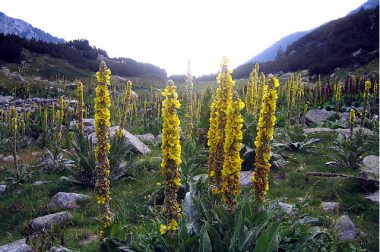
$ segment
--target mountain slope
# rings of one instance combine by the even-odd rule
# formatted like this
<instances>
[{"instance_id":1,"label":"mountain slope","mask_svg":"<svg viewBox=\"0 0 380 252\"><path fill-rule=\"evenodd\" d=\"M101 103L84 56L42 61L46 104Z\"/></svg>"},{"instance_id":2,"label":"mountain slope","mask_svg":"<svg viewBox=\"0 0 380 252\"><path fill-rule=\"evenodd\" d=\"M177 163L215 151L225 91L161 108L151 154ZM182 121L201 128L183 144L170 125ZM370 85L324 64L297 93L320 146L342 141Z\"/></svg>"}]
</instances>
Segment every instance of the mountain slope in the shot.
<instances>
[{"instance_id":1,"label":"mountain slope","mask_svg":"<svg viewBox=\"0 0 380 252\"><path fill-rule=\"evenodd\" d=\"M260 63L268 61L273 60L275 59L278 51L280 50L285 51L287 48L287 46L294 42L303 36L310 32L311 31L303 31L299 32L296 32L286 36L282 38L278 41L260 53L254 57L247 61L247 63L251 63L254 62Z\"/></svg>"},{"instance_id":2,"label":"mountain slope","mask_svg":"<svg viewBox=\"0 0 380 252\"><path fill-rule=\"evenodd\" d=\"M379 0L369 0L354 10L352 10L352 11L347 14L350 15L351 15L358 12L363 8L364 10L376 8L379 4Z\"/></svg>"},{"instance_id":3,"label":"mountain slope","mask_svg":"<svg viewBox=\"0 0 380 252\"><path fill-rule=\"evenodd\" d=\"M379 6L375 9L361 10L354 14L335 20L323 25L291 44L280 58L261 64L260 69L267 73L271 72L273 73L282 71L287 72L305 69L309 69L311 73L324 74L332 73L336 67L344 67L346 66L355 67L366 64L379 57ZM253 63L249 63L241 66L234 70L234 74L235 78L247 77L253 68Z\"/></svg>"},{"instance_id":4,"label":"mountain slope","mask_svg":"<svg viewBox=\"0 0 380 252\"><path fill-rule=\"evenodd\" d=\"M9 34L14 34L27 39L31 39L42 40L47 42L58 43L63 43L64 41L63 39L52 36L52 35L32 26L32 25L22 20L14 18L9 17L3 13L1 11L0 14L0 33Z\"/></svg>"}]
</instances>

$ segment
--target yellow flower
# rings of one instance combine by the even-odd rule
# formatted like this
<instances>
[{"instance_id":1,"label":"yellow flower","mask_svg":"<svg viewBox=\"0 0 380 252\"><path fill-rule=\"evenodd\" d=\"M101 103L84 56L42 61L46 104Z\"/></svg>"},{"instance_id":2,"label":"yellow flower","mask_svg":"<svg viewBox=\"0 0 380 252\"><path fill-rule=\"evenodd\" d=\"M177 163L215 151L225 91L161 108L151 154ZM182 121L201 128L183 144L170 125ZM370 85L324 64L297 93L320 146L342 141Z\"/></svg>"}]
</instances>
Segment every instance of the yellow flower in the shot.
<instances>
[{"instance_id":1,"label":"yellow flower","mask_svg":"<svg viewBox=\"0 0 380 252\"><path fill-rule=\"evenodd\" d=\"M162 169L162 174L164 178L164 195L165 193L164 203L162 211L164 215L167 219L176 220L180 218L180 209L177 200L177 193L180 185L181 185L180 181L179 167L181 163L181 148L179 139L180 137L180 121L177 114L177 110L180 106L178 99L178 97L174 83L170 80L162 93L165 98L162 103L162 116L163 120L162 135L162 143L161 147L162 151L162 161L161 165Z\"/></svg>"},{"instance_id":2,"label":"yellow flower","mask_svg":"<svg viewBox=\"0 0 380 252\"><path fill-rule=\"evenodd\" d=\"M216 96L211 105L210 124L208 132L208 144L209 148L208 169L208 174L210 185L212 192L219 192L222 186L222 170L224 159L224 152L223 147L225 139L225 128L227 119L226 115L227 111L227 107L232 98L232 88L235 84L230 73L232 72L228 69L227 60L228 59L224 58L221 67L221 71L217 77L217 81L219 85L217 91Z\"/></svg>"},{"instance_id":3,"label":"yellow flower","mask_svg":"<svg viewBox=\"0 0 380 252\"><path fill-rule=\"evenodd\" d=\"M225 157L224 160L222 173L223 179L222 190L224 198L224 202L228 207L232 209L236 204L236 197L240 190L240 180L239 182L242 161L240 157L240 151L242 144L243 135L241 129L243 120L240 111L244 106L244 104L240 99L238 94L235 90L232 100L228 106L227 111L226 136L224 146L224 153Z\"/></svg>"},{"instance_id":4,"label":"yellow flower","mask_svg":"<svg viewBox=\"0 0 380 252\"><path fill-rule=\"evenodd\" d=\"M171 219L171 220L168 225L167 229L169 230L176 231L178 228L178 224L176 220L175 219Z\"/></svg>"},{"instance_id":5,"label":"yellow flower","mask_svg":"<svg viewBox=\"0 0 380 252\"><path fill-rule=\"evenodd\" d=\"M161 234L165 234L167 231L168 227L166 225L162 224L160 226L160 232Z\"/></svg>"},{"instance_id":6,"label":"yellow flower","mask_svg":"<svg viewBox=\"0 0 380 252\"><path fill-rule=\"evenodd\" d=\"M247 90L246 101L247 106L247 110L250 114L255 115L256 111L256 109L255 109L257 101L256 102L257 97L258 79L259 68L259 64L256 64L251 73L248 80Z\"/></svg>"},{"instance_id":7,"label":"yellow flower","mask_svg":"<svg viewBox=\"0 0 380 252\"><path fill-rule=\"evenodd\" d=\"M361 128L364 127L365 122L366 118L366 113L368 105L368 101L369 91L371 87L371 83L370 81L366 81L365 84L365 88L363 97L364 99L363 110L361 114Z\"/></svg>"},{"instance_id":8,"label":"yellow flower","mask_svg":"<svg viewBox=\"0 0 380 252\"><path fill-rule=\"evenodd\" d=\"M123 107L121 111L121 114L119 127L116 132L116 134L117 138L122 139L124 136L124 132L123 130L125 126L126 116L127 115L130 108L129 108L132 101L132 82L130 81L128 81L126 87L125 93L124 96Z\"/></svg>"},{"instance_id":9,"label":"yellow flower","mask_svg":"<svg viewBox=\"0 0 380 252\"><path fill-rule=\"evenodd\" d=\"M274 77L270 75L267 87L265 85L261 108L259 122L257 128L257 134L255 143L256 149L255 163L254 164L255 169L252 178L256 199L257 201L262 202L264 199L268 190L268 176L270 168L270 162L269 164L271 147L270 144L273 138L274 131L275 117L277 94L276 87L280 86L279 85L278 80Z\"/></svg>"},{"instance_id":10,"label":"yellow flower","mask_svg":"<svg viewBox=\"0 0 380 252\"><path fill-rule=\"evenodd\" d=\"M84 108L83 89L83 85L81 81L77 81L77 98L78 102L77 109L77 127L81 135L85 134L84 133L84 127L83 120Z\"/></svg>"}]
</instances>

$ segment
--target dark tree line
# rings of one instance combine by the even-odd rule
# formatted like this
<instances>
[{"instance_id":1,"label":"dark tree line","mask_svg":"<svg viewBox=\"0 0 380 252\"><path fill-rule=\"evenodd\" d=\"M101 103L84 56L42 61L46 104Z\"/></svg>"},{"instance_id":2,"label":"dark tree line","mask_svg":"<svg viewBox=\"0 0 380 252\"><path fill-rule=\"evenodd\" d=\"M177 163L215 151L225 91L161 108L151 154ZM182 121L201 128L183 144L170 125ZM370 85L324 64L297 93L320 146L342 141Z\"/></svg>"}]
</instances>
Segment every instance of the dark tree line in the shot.
<instances>
[{"instance_id":1,"label":"dark tree line","mask_svg":"<svg viewBox=\"0 0 380 252\"><path fill-rule=\"evenodd\" d=\"M121 76L128 77L147 77L157 79L166 79L166 71L154 65L145 63L140 63L128 58L110 59L106 51L103 50L94 46L90 46L88 40L75 40L63 43L56 44L39 40L32 39L30 40L14 35L8 35L0 34L0 60L8 62L20 62L22 59L22 50L25 49L31 52L42 54L47 54L56 58L64 59L77 68L88 69L94 72L98 70L100 61L99 56L103 58L111 69L112 72Z\"/></svg>"}]
</instances>

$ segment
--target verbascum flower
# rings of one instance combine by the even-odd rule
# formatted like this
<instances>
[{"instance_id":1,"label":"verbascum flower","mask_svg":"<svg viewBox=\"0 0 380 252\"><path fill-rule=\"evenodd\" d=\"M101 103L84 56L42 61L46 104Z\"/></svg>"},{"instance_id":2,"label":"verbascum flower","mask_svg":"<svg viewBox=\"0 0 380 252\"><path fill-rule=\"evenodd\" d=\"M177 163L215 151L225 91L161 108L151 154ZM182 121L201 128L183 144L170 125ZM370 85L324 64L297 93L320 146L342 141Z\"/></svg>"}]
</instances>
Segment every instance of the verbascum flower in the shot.
<instances>
[{"instance_id":1,"label":"verbascum flower","mask_svg":"<svg viewBox=\"0 0 380 252\"><path fill-rule=\"evenodd\" d=\"M116 134L117 138L122 139L124 136L124 131L126 119L126 117L129 111L131 102L132 102L132 82L130 81L128 81L126 87L125 93L124 96L123 105L120 118L120 122L119 127L116 131Z\"/></svg>"},{"instance_id":2,"label":"verbascum flower","mask_svg":"<svg viewBox=\"0 0 380 252\"><path fill-rule=\"evenodd\" d=\"M110 85L110 78L111 72L107 67L103 60L100 64L99 70L96 74L98 85L96 88L95 109L95 126L97 141L97 145L95 150L96 166L96 181L95 190L97 194L98 204L100 212L101 231L99 235L99 239L104 239L108 234L108 229L112 222L113 216L110 207L110 183L109 179L110 171L110 166L108 156L110 148L109 134L110 126L110 105L111 107L110 97L108 89L108 85Z\"/></svg>"},{"instance_id":3,"label":"verbascum flower","mask_svg":"<svg viewBox=\"0 0 380 252\"><path fill-rule=\"evenodd\" d=\"M224 150L223 146L225 141L225 128L227 121L227 107L232 99L232 87L236 84L232 79L231 72L228 68L228 63L225 57L221 65L221 70L217 78L217 81L219 85L216 92L216 96L211 106L210 123L208 134L209 157L208 160L208 176L211 189L213 193L218 193L221 191L222 183L222 169L224 161Z\"/></svg>"},{"instance_id":4,"label":"verbascum flower","mask_svg":"<svg viewBox=\"0 0 380 252\"><path fill-rule=\"evenodd\" d=\"M44 113L44 128L46 132L48 128L48 110L45 106Z\"/></svg>"},{"instance_id":5,"label":"verbascum flower","mask_svg":"<svg viewBox=\"0 0 380 252\"><path fill-rule=\"evenodd\" d=\"M274 127L276 119L275 114L276 109L277 93L276 89L279 85L278 81L275 77L271 76L269 78L268 84L265 86L261 109L257 129L257 134L255 142L256 150L255 162L254 165L255 169L252 178L255 197L258 202L263 202L266 195L269 187L268 182L268 177L271 166L269 162L270 158L271 146L271 142L273 139L274 131Z\"/></svg>"},{"instance_id":6,"label":"verbascum flower","mask_svg":"<svg viewBox=\"0 0 380 252\"><path fill-rule=\"evenodd\" d=\"M336 86L336 93L335 97L336 101L336 111L338 112L340 108L341 99L342 85L343 84L339 83Z\"/></svg>"},{"instance_id":7,"label":"verbascum flower","mask_svg":"<svg viewBox=\"0 0 380 252\"><path fill-rule=\"evenodd\" d=\"M61 123L60 121L61 125L64 119L64 108L65 104L64 101L63 96L60 96L59 101L59 108L61 115L60 114L61 118Z\"/></svg>"},{"instance_id":8,"label":"verbascum flower","mask_svg":"<svg viewBox=\"0 0 380 252\"><path fill-rule=\"evenodd\" d=\"M263 96L264 92L264 88L266 84L266 82L265 75L262 73L260 73L260 79L258 89L258 95L256 103L256 111L258 115L261 109L260 105L261 107L262 101L261 103Z\"/></svg>"},{"instance_id":9,"label":"verbascum flower","mask_svg":"<svg viewBox=\"0 0 380 252\"><path fill-rule=\"evenodd\" d=\"M79 131L82 136L84 135L84 125L83 121L84 107L83 88L83 85L81 81L77 81L77 98L78 102L77 109L77 127Z\"/></svg>"},{"instance_id":10,"label":"verbascum flower","mask_svg":"<svg viewBox=\"0 0 380 252\"><path fill-rule=\"evenodd\" d=\"M191 138L192 140L193 124L193 87L192 76L190 70L190 62L188 62L188 68L186 84L186 104L185 123L185 128L186 138L190 140Z\"/></svg>"},{"instance_id":11,"label":"verbascum flower","mask_svg":"<svg viewBox=\"0 0 380 252\"><path fill-rule=\"evenodd\" d=\"M60 146L62 136L61 129L61 112L60 110L56 110L56 116L55 114L56 124L56 145L59 146Z\"/></svg>"},{"instance_id":12,"label":"verbascum flower","mask_svg":"<svg viewBox=\"0 0 380 252\"><path fill-rule=\"evenodd\" d=\"M361 128L364 127L365 122L366 118L366 114L368 105L368 101L369 91L371 87L371 83L370 81L366 81L365 84L365 88L363 98L364 99L363 110L361 116Z\"/></svg>"},{"instance_id":13,"label":"verbascum flower","mask_svg":"<svg viewBox=\"0 0 380 252\"><path fill-rule=\"evenodd\" d=\"M252 71L250 75L248 80L247 91L246 100L247 110L251 115L255 115L256 111L256 106L257 100L256 102L257 96L257 90L258 86L257 84L258 80L259 64L255 64L255 66Z\"/></svg>"},{"instance_id":14,"label":"verbascum flower","mask_svg":"<svg viewBox=\"0 0 380 252\"><path fill-rule=\"evenodd\" d=\"M379 95L378 85L379 85L376 81L374 84L373 92L375 97L378 97Z\"/></svg>"},{"instance_id":15,"label":"verbascum flower","mask_svg":"<svg viewBox=\"0 0 380 252\"><path fill-rule=\"evenodd\" d=\"M17 180L19 180L20 174L18 167L17 160L17 137L18 119L18 113L15 107L14 106L11 110L12 116L11 121L12 125L13 139L13 156L14 166L16 174Z\"/></svg>"},{"instance_id":16,"label":"verbascum flower","mask_svg":"<svg viewBox=\"0 0 380 252\"><path fill-rule=\"evenodd\" d=\"M350 130L350 134L352 137L353 133L353 129L355 124L356 117L356 113L354 109L352 108L351 107L349 115Z\"/></svg>"},{"instance_id":17,"label":"verbascum flower","mask_svg":"<svg viewBox=\"0 0 380 252\"><path fill-rule=\"evenodd\" d=\"M176 224L181 216L180 207L177 200L177 194L181 183L179 169L181 162L180 128L180 121L177 114L177 111L180 106L180 102L178 100L178 95L176 91L176 87L173 82L174 81L169 80L167 85L162 94L165 98L162 103L162 116L163 120L162 135L162 143L161 147L162 151L162 161L161 165L162 169L162 173L164 180L164 204L162 210L163 214L167 219L169 224L167 228L168 231L173 231L172 234L176 231Z\"/></svg>"},{"instance_id":18,"label":"verbascum flower","mask_svg":"<svg viewBox=\"0 0 380 252\"><path fill-rule=\"evenodd\" d=\"M242 145L243 133L242 135L243 120L241 115L240 110L244 108L244 103L240 99L238 94L235 90L232 100L228 106L227 111L227 121L225 130L226 136L224 146L224 153L225 157L224 160L222 173L223 179L222 189L224 201L224 204L231 210L235 207L236 203L236 198L240 190L240 175L242 160L240 157L240 150Z\"/></svg>"}]
</instances>

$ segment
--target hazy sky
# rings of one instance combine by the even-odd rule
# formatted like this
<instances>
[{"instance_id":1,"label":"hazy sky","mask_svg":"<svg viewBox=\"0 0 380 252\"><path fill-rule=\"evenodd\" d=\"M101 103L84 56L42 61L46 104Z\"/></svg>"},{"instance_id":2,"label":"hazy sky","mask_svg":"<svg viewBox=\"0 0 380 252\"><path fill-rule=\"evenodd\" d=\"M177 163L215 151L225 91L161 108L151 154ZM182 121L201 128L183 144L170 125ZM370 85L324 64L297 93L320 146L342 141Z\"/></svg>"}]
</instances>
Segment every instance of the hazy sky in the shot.
<instances>
[{"instance_id":1,"label":"hazy sky","mask_svg":"<svg viewBox=\"0 0 380 252\"><path fill-rule=\"evenodd\" d=\"M169 74L186 74L187 59L191 60L193 74L198 75L217 72L219 63L224 55L230 59L231 67L235 67L245 62L284 36L293 32L307 30L320 25L325 22L344 16L350 11L363 4L366 0L261 0L237 0L233 1L217 0L193 0L189 1L177 0L102 0L63 0L0 0L0 10L9 16L22 19L41 29L54 35L69 40L81 38L88 39L90 44L106 50L111 57L129 57L138 61L152 63L166 69Z\"/></svg>"}]
</instances>

